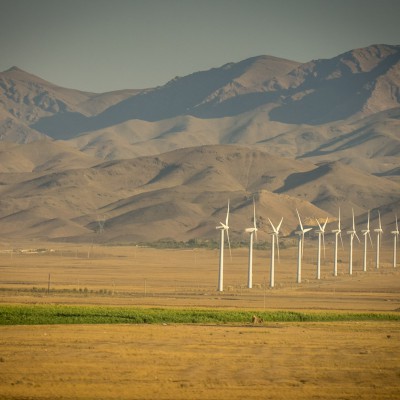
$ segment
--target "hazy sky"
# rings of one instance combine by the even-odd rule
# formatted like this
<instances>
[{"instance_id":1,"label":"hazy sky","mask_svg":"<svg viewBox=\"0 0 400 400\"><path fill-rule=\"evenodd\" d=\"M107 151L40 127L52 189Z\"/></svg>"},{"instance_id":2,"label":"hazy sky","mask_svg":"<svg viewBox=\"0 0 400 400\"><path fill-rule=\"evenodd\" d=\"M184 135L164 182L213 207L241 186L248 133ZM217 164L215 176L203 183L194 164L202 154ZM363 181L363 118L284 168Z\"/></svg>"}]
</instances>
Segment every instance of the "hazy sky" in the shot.
<instances>
[{"instance_id":1,"label":"hazy sky","mask_svg":"<svg viewBox=\"0 0 400 400\"><path fill-rule=\"evenodd\" d=\"M400 44L400 0L37 0L0 0L0 72L14 65L61 86L97 92L128 88L145 88L164 84L172 78L220 66L229 62L237 62L253 56L266 54L303 62L313 59L330 58L351 49L379 43Z\"/></svg>"}]
</instances>

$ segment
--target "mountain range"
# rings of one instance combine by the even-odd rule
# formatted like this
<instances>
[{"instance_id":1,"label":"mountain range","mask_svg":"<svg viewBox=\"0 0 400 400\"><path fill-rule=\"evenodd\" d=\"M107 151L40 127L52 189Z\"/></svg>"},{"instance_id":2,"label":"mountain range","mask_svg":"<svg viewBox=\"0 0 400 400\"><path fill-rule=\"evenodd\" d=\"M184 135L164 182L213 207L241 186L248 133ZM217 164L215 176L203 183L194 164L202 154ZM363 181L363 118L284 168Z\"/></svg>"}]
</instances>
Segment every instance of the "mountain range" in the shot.
<instances>
[{"instance_id":1,"label":"mountain range","mask_svg":"<svg viewBox=\"0 0 400 400\"><path fill-rule=\"evenodd\" d=\"M327 217L334 224L340 206L345 223L354 208L358 223L364 223L369 209L374 223L379 209L385 224L393 226L395 212L400 213L400 45L374 45L366 48L353 50L329 59L301 63L269 56L261 56L176 78L159 87L144 89L130 89L98 94L63 88L14 67L0 74L0 237L5 242L16 239L91 241L129 243L167 239L181 240L218 238L214 227L224 217L228 197L231 203L231 237L245 239L244 229L251 223L253 197L255 197L261 237L266 239L269 231L267 219L277 220L284 216L283 230L285 235L291 234L297 226L296 207L310 225L316 225L315 218ZM105 221L104 230L99 236L99 221Z\"/></svg>"}]
</instances>

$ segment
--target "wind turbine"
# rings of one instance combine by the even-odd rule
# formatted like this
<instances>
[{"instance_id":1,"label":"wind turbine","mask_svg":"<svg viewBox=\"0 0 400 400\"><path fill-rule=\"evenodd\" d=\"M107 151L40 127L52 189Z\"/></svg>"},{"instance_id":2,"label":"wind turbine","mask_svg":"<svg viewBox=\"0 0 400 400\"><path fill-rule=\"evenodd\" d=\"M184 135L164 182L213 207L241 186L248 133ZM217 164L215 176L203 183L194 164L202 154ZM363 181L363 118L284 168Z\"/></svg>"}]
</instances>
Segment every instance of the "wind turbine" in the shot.
<instances>
[{"instance_id":1,"label":"wind turbine","mask_svg":"<svg viewBox=\"0 0 400 400\"><path fill-rule=\"evenodd\" d=\"M366 272L367 270L367 264L366 260L367 256L367 237L368 235L371 243L371 247L373 247L372 241L370 233L370 211L368 211L368 216L367 227L366 229L361 231L364 236L364 246L363 265L363 271Z\"/></svg>"},{"instance_id":2,"label":"wind turbine","mask_svg":"<svg viewBox=\"0 0 400 400\"><path fill-rule=\"evenodd\" d=\"M350 235L350 242L349 261L349 274L352 275L353 253L353 245L354 235L358 240L360 243L360 240L356 232L355 225L354 211L352 208L352 229L346 232Z\"/></svg>"},{"instance_id":3,"label":"wind turbine","mask_svg":"<svg viewBox=\"0 0 400 400\"><path fill-rule=\"evenodd\" d=\"M332 233L335 233L335 240L334 259L334 276L337 276L337 271L338 271L337 267L337 263L338 245L338 239L339 235L342 243L342 248L343 246L343 242L341 232L341 225L340 212L340 208L339 206L338 225L337 229L333 230L332 229Z\"/></svg>"},{"instance_id":4,"label":"wind turbine","mask_svg":"<svg viewBox=\"0 0 400 400\"><path fill-rule=\"evenodd\" d=\"M219 272L218 287L218 291L222 292L223 290L223 272L224 250L224 234L226 230L228 240L228 244L230 253L231 255L231 249L229 237L229 224L228 226L229 218L229 201L228 199L227 213L225 223L221 222L220 221L220 225L215 228L219 229L221 233L220 234L220 243L219 264Z\"/></svg>"},{"instance_id":5,"label":"wind turbine","mask_svg":"<svg viewBox=\"0 0 400 400\"><path fill-rule=\"evenodd\" d=\"M250 233L249 253L248 266L248 288L252 288L252 274L253 254L253 241L254 233L256 236L256 240L257 238L257 232L258 230L256 224L255 204L254 197L253 198L253 227L245 229L245 232Z\"/></svg>"},{"instance_id":6,"label":"wind turbine","mask_svg":"<svg viewBox=\"0 0 400 400\"><path fill-rule=\"evenodd\" d=\"M397 254L397 240L400 232L399 231L397 216L397 213L396 216L396 230L390 232L393 234L394 243L393 252L393 267L396 268L397 266L397 262L396 258Z\"/></svg>"},{"instance_id":7,"label":"wind turbine","mask_svg":"<svg viewBox=\"0 0 400 400\"><path fill-rule=\"evenodd\" d=\"M270 279L270 287L273 288L274 286L274 272L275 252L275 240L276 238L276 243L278 255L278 261L279 259L279 232L281 225L283 221L283 217L282 216L281 220L277 226L276 228L268 217L268 219L273 231L271 233L272 238L271 251L271 258Z\"/></svg>"},{"instance_id":8,"label":"wind turbine","mask_svg":"<svg viewBox=\"0 0 400 400\"><path fill-rule=\"evenodd\" d=\"M317 265L317 278L319 281L320 277L321 257L321 236L322 238L323 245L324 251L324 258L325 256L325 238L324 240L325 228L326 227L328 220L328 216L323 224L322 227L317 218L316 220L319 227L319 230L317 231L318 235L318 246Z\"/></svg>"},{"instance_id":9,"label":"wind turbine","mask_svg":"<svg viewBox=\"0 0 400 400\"><path fill-rule=\"evenodd\" d=\"M295 234L298 235L298 254L297 275L297 283L301 283L301 263L303 255L304 245L304 239L305 233L311 231L312 228L308 228L304 229L302 224L298 210L296 209L297 214L299 219L300 231L296 231Z\"/></svg>"},{"instance_id":10,"label":"wind turbine","mask_svg":"<svg viewBox=\"0 0 400 400\"><path fill-rule=\"evenodd\" d=\"M379 227L379 228L373 230L377 233L377 238L376 257L376 269L379 269L380 245L381 240L381 236L383 232L381 224L381 222L380 213L378 209Z\"/></svg>"}]
</instances>

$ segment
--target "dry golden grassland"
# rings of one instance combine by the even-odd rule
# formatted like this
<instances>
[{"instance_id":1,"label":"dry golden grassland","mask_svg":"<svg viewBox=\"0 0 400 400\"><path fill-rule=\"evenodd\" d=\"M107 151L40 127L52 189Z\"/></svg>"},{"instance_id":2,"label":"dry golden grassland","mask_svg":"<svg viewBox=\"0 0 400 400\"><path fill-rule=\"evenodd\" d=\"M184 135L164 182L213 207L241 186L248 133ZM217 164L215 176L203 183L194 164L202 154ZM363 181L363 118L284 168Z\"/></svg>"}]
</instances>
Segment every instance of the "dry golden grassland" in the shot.
<instances>
[{"instance_id":1,"label":"dry golden grassland","mask_svg":"<svg viewBox=\"0 0 400 400\"><path fill-rule=\"evenodd\" d=\"M278 323L261 326L119 325L73 325L11 326L1 327L1 369L0 398L7 399L244 399L396 399L400 390L400 334L398 323L392 322L336 323Z\"/></svg>"},{"instance_id":2,"label":"dry golden grassland","mask_svg":"<svg viewBox=\"0 0 400 400\"><path fill-rule=\"evenodd\" d=\"M326 258L322 262L321 280L316 280L316 248L306 244L302 268L302 284L296 284L297 250L296 246L281 250L281 262L275 261L275 289L269 289L270 252L266 250L254 250L253 290L247 289L247 248L232 249L232 260L226 251L224 270L224 293L216 292L218 275L218 250L193 249L162 250L140 247L93 247L88 258L89 246L69 245L58 246L42 244L42 248L52 248L56 251L39 254L0 254L0 302L104 304L153 306L210 307L257 309L319 309L381 311L393 311L399 308L400 268L393 268L391 262L391 248L382 249L380 269L375 268L373 250L369 250L368 269L367 273L362 272L362 245L355 247L352 277L348 273L348 249L339 249L338 277L333 276L333 258L331 246L327 246ZM48 292L50 274L50 292Z\"/></svg>"},{"instance_id":3,"label":"dry golden grassland","mask_svg":"<svg viewBox=\"0 0 400 400\"><path fill-rule=\"evenodd\" d=\"M296 322L265 322L254 325L249 322L241 325L191 325L167 324L145 325L25 325L0 327L0 399L311 399L397 399L400 392L400 327L398 321ZM339 277L333 277L332 251L328 248L322 267L322 281L315 280L315 247L306 247L303 264L303 284L295 284L297 247L282 249L280 263L276 263L276 288L269 289L269 250L254 250L254 290L247 289L247 249L232 249L232 261L227 254L225 262L225 292L216 292L218 272L218 250L158 250L147 248L94 246L88 259L89 246L55 245L44 244L40 247L55 248L53 253L0 255L0 303L5 304L79 304L145 307L236 309L260 311L267 310L286 310L397 313L400 307L400 268L392 268L390 247L382 250L382 263L378 271L374 268L372 250L367 273L361 271L361 245L355 249L353 275L348 276L347 249L340 249ZM50 275L50 293L47 292Z\"/></svg>"}]
</instances>

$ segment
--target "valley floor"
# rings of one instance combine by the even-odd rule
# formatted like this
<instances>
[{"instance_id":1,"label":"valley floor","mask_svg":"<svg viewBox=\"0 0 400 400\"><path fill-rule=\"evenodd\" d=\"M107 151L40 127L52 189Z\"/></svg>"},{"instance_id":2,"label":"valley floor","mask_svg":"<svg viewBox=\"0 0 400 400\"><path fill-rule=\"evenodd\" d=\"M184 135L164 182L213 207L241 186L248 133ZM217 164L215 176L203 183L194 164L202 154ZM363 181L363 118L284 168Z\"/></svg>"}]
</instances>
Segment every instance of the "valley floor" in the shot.
<instances>
[{"instance_id":1,"label":"valley floor","mask_svg":"<svg viewBox=\"0 0 400 400\"><path fill-rule=\"evenodd\" d=\"M120 325L64 325L0 326L0 399L14 400L31 399L231 399L396 399L400 390L400 326L398 321L298 322L263 323L254 326L250 322L241 326L219 325ZM268 289L269 269L268 251L255 251L254 290L247 289L247 249L233 249L232 261L227 258L225 268L225 292L217 292L218 250L160 250L122 247L98 248L87 258L87 248L67 245L50 252L35 254L0 254L0 302L4 304L88 304L143 307L185 307L258 310L339 310L343 312L398 312L400 308L400 268L393 268L390 263L390 250L382 251L382 264L378 270L373 265L372 256L367 273L361 271L360 253L356 251L353 276L347 274L346 253L341 254L339 276L332 277L331 255L327 254L321 281L315 280L315 267L312 248L305 252L302 284L295 284L296 248L283 249L280 264L276 265L276 288Z\"/></svg>"}]
</instances>

